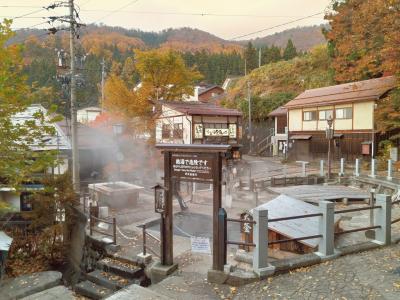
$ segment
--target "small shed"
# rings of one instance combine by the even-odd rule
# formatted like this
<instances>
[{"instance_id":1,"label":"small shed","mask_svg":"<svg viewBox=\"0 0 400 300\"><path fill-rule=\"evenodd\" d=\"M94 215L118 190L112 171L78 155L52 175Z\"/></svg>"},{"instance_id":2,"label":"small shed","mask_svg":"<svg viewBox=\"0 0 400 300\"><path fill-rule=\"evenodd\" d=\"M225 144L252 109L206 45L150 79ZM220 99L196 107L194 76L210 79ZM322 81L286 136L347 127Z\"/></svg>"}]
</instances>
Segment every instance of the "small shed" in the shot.
<instances>
[{"instance_id":1,"label":"small shed","mask_svg":"<svg viewBox=\"0 0 400 300\"><path fill-rule=\"evenodd\" d=\"M316 235L319 235L319 224L318 217L313 217L309 218L305 218L268 223L268 241L277 240L290 239ZM288 217L300 215L305 215L318 213L320 212L319 207L282 194L274 199L257 207L259 208L268 210L268 218L271 219ZM300 254L308 253L316 251L319 243L320 238L295 241L285 243L270 245L270 248L293 252ZM335 226L338 226L339 216L335 216Z\"/></svg>"},{"instance_id":2,"label":"small shed","mask_svg":"<svg viewBox=\"0 0 400 300\"><path fill-rule=\"evenodd\" d=\"M5 232L1 231L0 232L0 279L3 277L6 263L6 260L8 255L9 249L11 245L13 239L6 234Z\"/></svg>"}]
</instances>

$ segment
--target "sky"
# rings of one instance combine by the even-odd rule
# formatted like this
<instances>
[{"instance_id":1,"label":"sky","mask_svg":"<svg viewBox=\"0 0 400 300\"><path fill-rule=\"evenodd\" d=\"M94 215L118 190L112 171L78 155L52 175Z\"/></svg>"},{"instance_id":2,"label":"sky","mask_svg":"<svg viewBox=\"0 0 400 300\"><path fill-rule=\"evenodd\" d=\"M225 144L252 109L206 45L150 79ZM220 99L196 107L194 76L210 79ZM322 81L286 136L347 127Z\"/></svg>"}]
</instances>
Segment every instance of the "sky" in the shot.
<instances>
[{"instance_id":1,"label":"sky","mask_svg":"<svg viewBox=\"0 0 400 300\"><path fill-rule=\"evenodd\" d=\"M331 0L201 0L95 0L75 0L76 5L80 8L80 15L82 23L93 23L139 29L146 31L158 31L169 28L191 27L203 30L228 40L233 39L245 39L265 36L287 29L300 26L324 24L323 13L315 16L293 23L263 31L260 30L269 28L326 11ZM43 17L64 15L68 13L68 8L62 7L48 12L40 8L54 3L48 0L0 0L0 18L26 16L14 19L13 28L44 28L52 27L48 24L40 24L46 21ZM254 34L246 35L257 31L262 31Z\"/></svg>"}]
</instances>

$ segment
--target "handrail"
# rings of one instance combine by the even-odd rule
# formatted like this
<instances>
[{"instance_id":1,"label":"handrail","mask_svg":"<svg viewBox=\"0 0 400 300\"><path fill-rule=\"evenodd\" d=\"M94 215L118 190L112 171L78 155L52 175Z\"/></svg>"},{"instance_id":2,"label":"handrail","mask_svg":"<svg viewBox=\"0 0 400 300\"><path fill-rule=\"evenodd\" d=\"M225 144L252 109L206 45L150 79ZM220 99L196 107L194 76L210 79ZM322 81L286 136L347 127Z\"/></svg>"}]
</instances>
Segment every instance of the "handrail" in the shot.
<instances>
[{"instance_id":1,"label":"handrail","mask_svg":"<svg viewBox=\"0 0 400 300\"><path fill-rule=\"evenodd\" d=\"M370 206L368 207L357 208L351 209L339 210L334 212L334 214L347 213L351 212L355 212L367 210L378 209L383 207L381 206Z\"/></svg>"},{"instance_id":2,"label":"handrail","mask_svg":"<svg viewBox=\"0 0 400 300\"><path fill-rule=\"evenodd\" d=\"M400 204L400 200L395 200L397 201L393 201L391 204L393 205L394 204Z\"/></svg>"},{"instance_id":3,"label":"handrail","mask_svg":"<svg viewBox=\"0 0 400 300\"><path fill-rule=\"evenodd\" d=\"M146 238L147 236L153 239L159 243L161 243L161 242L158 238L147 232L146 231L146 224L143 224L142 227L142 235L143 235L142 239L143 245L142 249L143 255L146 255L148 249L152 254L153 254L157 256L158 257L162 257L158 253L148 246L146 242L147 240Z\"/></svg>"},{"instance_id":4,"label":"handrail","mask_svg":"<svg viewBox=\"0 0 400 300\"><path fill-rule=\"evenodd\" d=\"M104 219L93 216L91 216L92 218L101 222L108 224L113 224L113 221L112 220L108 221L108 219ZM112 217L108 218L111 219L111 218Z\"/></svg>"},{"instance_id":5,"label":"handrail","mask_svg":"<svg viewBox=\"0 0 400 300\"><path fill-rule=\"evenodd\" d=\"M400 222L400 218L397 219L393 220L392 219L391 224L393 224L399 222Z\"/></svg>"},{"instance_id":6,"label":"handrail","mask_svg":"<svg viewBox=\"0 0 400 300\"><path fill-rule=\"evenodd\" d=\"M227 240L229 241L226 241L226 244L236 245L243 246L256 247L256 244L252 243L241 242L231 241Z\"/></svg>"},{"instance_id":7,"label":"handrail","mask_svg":"<svg viewBox=\"0 0 400 300\"><path fill-rule=\"evenodd\" d=\"M151 234L147 232L146 231L146 235L156 241L160 243L161 242L160 239L159 239Z\"/></svg>"},{"instance_id":8,"label":"handrail","mask_svg":"<svg viewBox=\"0 0 400 300\"><path fill-rule=\"evenodd\" d=\"M300 215L288 217L277 218L271 219L268 220L269 223L281 221L297 219L307 218L312 217L316 217L323 216L323 214L321 213L313 213L315 214L301 215Z\"/></svg>"},{"instance_id":9,"label":"handrail","mask_svg":"<svg viewBox=\"0 0 400 300\"><path fill-rule=\"evenodd\" d=\"M366 231L368 230L381 228L381 226L377 225L378 226L373 226L365 227L349 230L338 232L333 233L336 235L342 235L342 234L358 232L362 231Z\"/></svg>"},{"instance_id":10,"label":"handrail","mask_svg":"<svg viewBox=\"0 0 400 300\"><path fill-rule=\"evenodd\" d=\"M231 222L244 223L256 224L256 221L252 220L239 219L227 218L227 220L226 218L227 222Z\"/></svg>"},{"instance_id":11,"label":"handrail","mask_svg":"<svg viewBox=\"0 0 400 300\"><path fill-rule=\"evenodd\" d=\"M317 235L308 236L297 238L288 239L278 240L268 241L268 245L271 245L285 243L294 241L298 241L312 239L324 237L320 234Z\"/></svg>"}]
</instances>

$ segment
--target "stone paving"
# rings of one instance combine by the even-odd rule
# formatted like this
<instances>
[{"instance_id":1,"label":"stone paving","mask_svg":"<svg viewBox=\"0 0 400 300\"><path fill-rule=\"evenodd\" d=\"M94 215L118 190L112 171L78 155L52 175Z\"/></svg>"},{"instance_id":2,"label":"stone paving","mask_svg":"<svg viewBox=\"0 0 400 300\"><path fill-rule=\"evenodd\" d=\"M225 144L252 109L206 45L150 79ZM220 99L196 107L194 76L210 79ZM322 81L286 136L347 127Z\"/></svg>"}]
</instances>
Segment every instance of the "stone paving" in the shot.
<instances>
[{"instance_id":1,"label":"stone paving","mask_svg":"<svg viewBox=\"0 0 400 300\"><path fill-rule=\"evenodd\" d=\"M185 254L178 259L181 267L177 274L156 285L149 287L153 290L162 293L172 299L186 300L192 299L196 300L205 299L330 299L334 300L383 299L391 300L400 299L400 245L392 245L392 246L371 251L341 257L335 260L272 277L261 281L240 287L233 287L208 283L205 278L204 272L210 264L209 258L203 255Z\"/></svg>"}]
</instances>

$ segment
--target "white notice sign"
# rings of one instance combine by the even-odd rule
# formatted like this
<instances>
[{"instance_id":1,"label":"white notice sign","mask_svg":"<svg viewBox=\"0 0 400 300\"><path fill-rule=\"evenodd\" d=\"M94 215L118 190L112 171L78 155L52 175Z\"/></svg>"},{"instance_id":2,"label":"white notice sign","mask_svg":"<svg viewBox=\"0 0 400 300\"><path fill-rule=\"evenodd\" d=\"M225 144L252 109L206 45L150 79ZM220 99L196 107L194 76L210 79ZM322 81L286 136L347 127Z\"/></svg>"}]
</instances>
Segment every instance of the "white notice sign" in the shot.
<instances>
[{"instance_id":1,"label":"white notice sign","mask_svg":"<svg viewBox=\"0 0 400 300\"><path fill-rule=\"evenodd\" d=\"M209 238L199 237L193 237L192 235L191 240L191 251L195 253L198 253L211 254L210 241L210 239Z\"/></svg>"}]
</instances>

